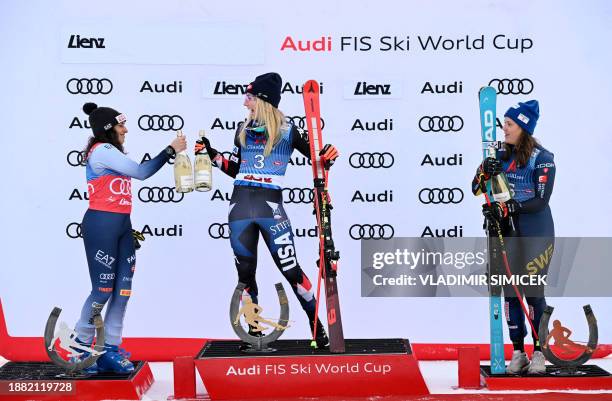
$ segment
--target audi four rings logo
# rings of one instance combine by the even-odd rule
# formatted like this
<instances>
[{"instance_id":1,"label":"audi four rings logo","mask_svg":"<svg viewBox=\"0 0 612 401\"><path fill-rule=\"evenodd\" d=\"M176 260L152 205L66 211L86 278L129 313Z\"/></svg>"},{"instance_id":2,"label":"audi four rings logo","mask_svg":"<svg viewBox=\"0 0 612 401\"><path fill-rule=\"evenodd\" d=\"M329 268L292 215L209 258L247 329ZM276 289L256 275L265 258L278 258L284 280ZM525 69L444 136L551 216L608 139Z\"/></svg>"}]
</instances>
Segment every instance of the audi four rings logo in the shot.
<instances>
[{"instance_id":1,"label":"audi four rings logo","mask_svg":"<svg viewBox=\"0 0 612 401\"><path fill-rule=\"evenodd\" d=\"M152 130L153 131L163 131L178 130L182 129L184 125L184 121L182 117L178 115L142 115L138 120L138 125L141 130L146 131Z\"/></svg>"},{"instance_id":2,"label":"audi four rings logo","mask_svg":"<svg viewBox=\"0 0 612 401\"><path fill-rule=\"evenodd\" d=\"M394 229L392 225L386 224L353 224L349 230L349 234L351 238L356 240L365 239L391 239L394 235Z\"/></svg>"},{"instance_id":3,"label":"audi four rings logo","mask_svg":"<svg viewBox=\"0 0 612 401\"><path fill-rule=\"evenodd\" d=\"M66 233L68 237L74 239L82 237L81 229L81 225L80 223L72 222L66 227Z\"/></svg>"},{"instance_id":4,"label":"audi four rings logo","mask_svg":"<svg viewBox=\"0 0 612 401\"><path fill-rule=\"evenodd\" d=\"M283 197L285 203L297 203L295 204L303 203L305 204L312 203L314 199L314 194L312 188L283 188L282 193L287 195Z\"/></svg>"},{"instance_id":5,"label":"audi four rings logo","mask_svg":"<svg viewBox=\"0 0 612 401\"><path fill-rule=\"evenodd\" d=\"M66 158L69 165L74 167L79 166L84 166L86 165L85 160L85 156L84 152L75 150L73 150L68 153Z\"/></svg>"},{"instance_id":6,"label":"audi four rings logo","mask_svg":"<svg viewBox=\"0 0 612 401\"><path fill-rule=\"evenodd\" d=\"M109 188L112 193L116 195L132 195L131 190L131 180L123 178L117 177L112 180L109 185Z\"/></svg>"},{"instance_id":7,"label":"audi four rings logo","mask_svg":"<svg viewBox=\"0 0 612 401\"><path fill-rule=\"evenodd\" d=\"M105 95L110 93L113 88L113 84L109 79L105 78L100 79L96 78L72 78L67 81L66 86L67 91L72 94L93 94L91 95L100 94Z\"/></svg>"},{"instance_id":8,"label":"audi four rings logo","mask_svg":"<svg viewBox=\"0 0 612 401\"><path fill-rule=\"evenodd\" d=\"M291 122L300 129L307 130L307 128L306 117L298 116L286 116L287 121ZM325 125L325 122L323 118L321 118L321 129L324 129Z\"/></svg>"},{"instance_id":9,"label":"audi four rings logo","mask_svg":"<svg viewBox=\"0 0 612 401\"><path fill-rule=\"evenodd\" d=\"M515 95L522 94L526 95L531 93L533 91L534 87L533 81L527 78L520 79L518 78L514 78L512 79L493 79L489 82L489 86L495 87L498 94L511 94Z\"/></svg>"},{"instance_id":10,"label":"audi four rings logo","mask_svg":"<svg viewBox=\"0 0 612 401\"><path fill-rule=\"evenodd\" d=\"M456 188L424 188L419 191L418 197L420 202L424 204L449 204L451 203L456 204L460 203L464 199L464 195L463 191L459 188L455 187Z\"/></svg>"},{"instance_id":11,"label":"audi four rings logo","mask_svg":"<svg viewBox=\"0 0 612 401\"><path fill-rule=\"evenodd\" d=\"M174 191L174 188L168 187L141 187L138 192L138 197L142 202L147 203L151 202L154 203L177 203L183 200L184 196L184 193L179 193Z\"/></svg>"},{"instance_id":12,"label":"audi four rings logo","mask_svg":"<svg viewBox=\"0 0 612 401\"><path fill-rule=\"evenodd\" d=\"M230 237L230 233L229 224L227 223L214 223L209 226L208 232L211 238L216 239L222 239L220 238L229 239Z\"/></svg>"},{"instance_id":13,"label":"audi four rings logo","mask_svg":"<svg viewBox=\"0 0 612 401\"><path fill-rule=\"evenodd\" d=\"M349 159L349 163L351 167L356 168L390 168L394 163L394 157L391 153L387 152L375 152L371 153L367 152L363 153L355 152L350 155Z\"/></svg>"},{"instance_id":14,"label":"audi four rings logo","mask_svg":"<svg viewBox=\"0 0 612 401\"><path fill-rule=\"evenodd\" d=\"M418 124L421 131L426 132L455 132L459 131L463 128L464 124L463 120L460 116L454 115L456 116L424 116L419 120Z\"/></svg>"}]
</instances>

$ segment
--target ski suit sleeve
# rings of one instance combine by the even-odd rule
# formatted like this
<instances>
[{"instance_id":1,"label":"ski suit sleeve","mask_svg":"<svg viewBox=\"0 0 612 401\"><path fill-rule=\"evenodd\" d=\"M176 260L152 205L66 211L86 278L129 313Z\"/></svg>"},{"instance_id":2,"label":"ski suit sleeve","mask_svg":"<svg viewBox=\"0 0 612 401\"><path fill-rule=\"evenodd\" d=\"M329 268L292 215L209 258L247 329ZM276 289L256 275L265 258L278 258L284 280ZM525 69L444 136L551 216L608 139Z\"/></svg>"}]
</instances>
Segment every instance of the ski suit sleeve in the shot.
<instances>
[{"instance_id":1,"label":"ski suit sleeve","mask_svg":"<svg viewBox=\"0 0 612 401\"><path fill-rule=\"evenodd\" d=\"M298 129L295 125L293 125L290 132L291 144L293 148L298 150L302 155L306 157L310 160L311 157L310 152L310 146L307 133Z\"/></svg>"},{"instance_id":2,"label":"ski suit sleeve","mask_svg":"<svg viewBox=\"0 0 612 401\"><path fill-rule=\"evenodd\" d=\"M520 203L519 213L533 213L541 211L547 206L553 190L556 168L554 162L554 155L549 152L541 152L536 159L536 167L533 173L533 177L535 197Z\"/></svg>"},{"instance_id":3,"label":"ski suit sleeve","mask_svg":"<svg viewBox=\"0 0 612 401\"><path fill-rule=\"evenodd\" d=\"M235 178L238 173L240 168L241 156L241 150L239 138L239 134L242 128L242 124L239 124L238 128L235 135L234 144L234 148L229 158L227 158L220 153L215 150L216 154L212 161L215 166L230 177Z\"/></svg>"},{"instance_id":4,"label":"ski suit sleeve","mask_svg":"<svg viewBox=\"0 0 612 401\"><path fill-rule=\"evenodd\" d=\"M105 144L98 150L92 153L90 162L97 167L109 169L114 171L122 175L129 176L139 180L145 180L157 172L171 158L164 148L158 155L151 159L140 164L130 159L113 145Z\"/></svg>"}]
</instances>

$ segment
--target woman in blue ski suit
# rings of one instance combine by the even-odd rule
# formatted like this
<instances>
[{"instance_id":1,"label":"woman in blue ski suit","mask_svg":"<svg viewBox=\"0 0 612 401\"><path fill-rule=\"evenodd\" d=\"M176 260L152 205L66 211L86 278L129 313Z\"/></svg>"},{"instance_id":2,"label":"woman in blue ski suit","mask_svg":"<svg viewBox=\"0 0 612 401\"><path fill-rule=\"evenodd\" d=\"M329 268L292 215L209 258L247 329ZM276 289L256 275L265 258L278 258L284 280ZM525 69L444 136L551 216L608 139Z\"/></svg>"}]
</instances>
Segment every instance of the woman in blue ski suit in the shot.
<instances>
[{"instance_id":1,"label":"woman in blue ski suit","mask_svg":"<svg viewBox=\"0 0 612 401\"><path fill-rule=\"evenodd\" d=\"M505 236L516 237L507 240L509 262L513 274L526 275L546 275L554 248L554 225L549 202L554 185L555 173L554 155L539 144L533 137L534 132L539 116L539 104L535 99L510 107L506 113L503 128L505 139L504 147L497 152L497 158L487 158L478 169L472 184L473 194L480 194L481 180L486 180L494 175L504 172L511 187L512 199L505 203L494 202L489 206L483 204L483 213L499 221ZM510 335L514 348L512 360L506 369L508 373L517 374L527 371L532 374L545 374L545 361L536 333L532 333L534 344L534 352L530 363L524 351L524 338L527 334L524 312L512 286L504 288L506 317ZM518 288L521 296L525 296L529 309L530 317L537 331L546 305L543 285ZM512 215L517 230L511 230L508 224L508 215Z\"/></svg>"},{"instance_id":2,"label":"woman in blue ski suit","mask_svg":"<svg viewBox=\"0 0 612 401\"><path fill-rule=\"evenodd\" d=\"M315 309L316 302L311 282L297 262L292 226L283 206L282 191L282 181L293 150L297 149L301 154L310 159L309 139L292 124L287 122L282 112L277 108L281 98L282 78L276 73L268 73L259 76L248 85L244 105L249 111L247 121L238 127L234 141L234 149L230 157L226 158L211 146L207 138L196 144L196 152L205 147L215 166L234 179L234 187L229 208L230 239L239 281L246 284L245 295L250 296L253 302L257 303L258 290L255 276L257 264L257 246L260 233L267 246L277 267L288 281L307 315L314 331ZM321 322L317 318L316 340L319 347L327 346L328 339ZM331 162L338 157L336 148L327 144L321 151L322 158Z\"/></svg>"}]
</instances>

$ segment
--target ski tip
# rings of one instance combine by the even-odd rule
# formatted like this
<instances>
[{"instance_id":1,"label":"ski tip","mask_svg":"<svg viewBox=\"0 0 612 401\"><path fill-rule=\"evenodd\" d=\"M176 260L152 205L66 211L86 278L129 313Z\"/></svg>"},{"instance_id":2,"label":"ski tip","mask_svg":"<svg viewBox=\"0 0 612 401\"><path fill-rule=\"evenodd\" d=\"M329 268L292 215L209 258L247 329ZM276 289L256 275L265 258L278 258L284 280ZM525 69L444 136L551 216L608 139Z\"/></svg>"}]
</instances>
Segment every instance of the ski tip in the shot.
<instances>
[{"instance_id":1,"label":"ski tip","mask_svg":"<svg viewBox=\"0 0 612 401\"><path fill-rule=\"evenodd\" d=\"M312 340L310 344L311 347L315 349L317 349L317 347L318 349L317 344L315 340Z\"/></svg>"},{"instance_id":2,"label":"ski tip","mask_svg":"<svg viewBox=\"0 0 612 401\"><path fill-rule=\"evenodd\" d=\"M311 93L319 92L318 91L317 86L318 88L318 83L314 80L309 80L304 83L303 88L304 92Z\"/></svg>"}]
</instances>

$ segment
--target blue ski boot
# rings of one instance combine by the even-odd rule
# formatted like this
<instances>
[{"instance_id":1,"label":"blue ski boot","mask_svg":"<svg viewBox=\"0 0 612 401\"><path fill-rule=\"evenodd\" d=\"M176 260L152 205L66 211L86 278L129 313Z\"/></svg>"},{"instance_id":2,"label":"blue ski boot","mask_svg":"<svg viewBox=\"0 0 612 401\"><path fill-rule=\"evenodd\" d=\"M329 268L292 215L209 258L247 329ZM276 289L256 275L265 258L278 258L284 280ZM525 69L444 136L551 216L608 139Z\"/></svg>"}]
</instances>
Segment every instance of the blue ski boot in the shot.
<instances>
[{"instance_id":1,"label":"blue ski boot","mask_svg":"<svg viewBox=\"0 0 612 401\"><path fill-rule=\"evenodd\" d=\"M134 364L128 359L130 354L121 349L116 345L105 344L104 348L106 352L97 359L98 370L102 372L111 371L117 373L129 373L134 371Z\"/></svg>"},{"instance_id":2,"label":"blue ski boot","mask_svg":"<svg viewBox=\"0 0 612 401\"><path fill-rule=\"evenodd\" d=\"M91 352L84 352L75 348L75 352L82 352L82 354L78 356L72 356L69 360L70 362L75 363L80 362L90 356ZM85 374L90 375L97 374L99 370L98 371L97 360L94 364L86 368L81 371ZM77 338L75 338L76 342L80 344L90 348L93 346L92 343L86 343Z\"/></svg>"}]
</instances>

